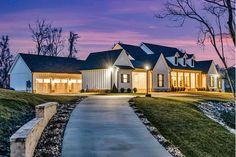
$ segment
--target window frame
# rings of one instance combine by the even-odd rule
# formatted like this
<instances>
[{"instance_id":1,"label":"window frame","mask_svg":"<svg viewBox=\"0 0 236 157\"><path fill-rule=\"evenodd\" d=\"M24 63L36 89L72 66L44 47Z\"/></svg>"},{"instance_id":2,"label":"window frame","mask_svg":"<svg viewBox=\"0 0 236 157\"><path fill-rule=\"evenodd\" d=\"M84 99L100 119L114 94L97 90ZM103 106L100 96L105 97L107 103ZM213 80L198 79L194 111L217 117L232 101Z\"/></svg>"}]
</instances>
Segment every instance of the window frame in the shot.
<instances>
[{"instance_id":1,"label":"window frame","mask_svg":"<svg viewBox=\"0 0 236 157\"><path fill-rule=\"evenodd\" d=\"M186 58L184 56L183 61L183 65L186 66Z\"/></svg>"},{"instance_id":2,"label":"window frame","mask_svg":"<svg viewBox=\"0 0 236 157\"><path fill-rule=\"evenodd\" d=\"M130 83L130 74L121 74L121 83ZM127 77L124 77L125 76Z\"/></svg>"},{"instance_id":3,"label":"window frame","mask_svg":"<svg viewBox=\"0 0 236 157\"><path fill-rule=\"evenodd\" d=\"M157 87L164 87L164 74L160 73L157 74ZM159 76L161 76L161 80L160 79ZM161 81L161 82L160 82ZM160 84L161 83L161 84Z\"/></svg>"},{"instance_id":4,"label":"window frame","mask_svg":"<svg viewBox=\"0 0 236 157\"><path fill-rule=\"evenodd\" d=\"M194 59L192 57L191 61L191 65L193 68L194 64Z\"/></svg>"},{"instance_id":5,"label":"window frame","mask_svg":"<svg viewBox=\"0 0 236 157\"><path fill-rule=\"evenodd\" d=\"M215 81L214 76L210 76L210 85L208 86L213 87L214 87L215 83Z\"/></svg>"}]
</instances>

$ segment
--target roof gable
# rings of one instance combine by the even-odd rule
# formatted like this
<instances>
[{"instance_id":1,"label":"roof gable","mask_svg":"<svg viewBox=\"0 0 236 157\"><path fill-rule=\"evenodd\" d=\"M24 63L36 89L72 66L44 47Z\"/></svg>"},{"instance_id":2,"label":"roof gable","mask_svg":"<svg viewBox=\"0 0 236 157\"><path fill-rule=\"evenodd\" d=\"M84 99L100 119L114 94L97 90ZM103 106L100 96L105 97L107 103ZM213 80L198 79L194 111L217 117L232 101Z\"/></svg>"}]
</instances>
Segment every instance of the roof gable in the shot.
<instances>
[{"instance_id":1,"label":"roof gable","mask_svg":"<svg viewBox=\"0 0 236 157\"><path fill-rule=\"evenodd\" d=\"M148 54L144 51L143 50L143 49L138 46L126 44L120 43L118 44L131 56L136 60L140 59L141 58L146 55Z\"/></svg>"},{"instance_id":2,"label":"roof gable","mask_svg":"<svg viewBox=\"0 0 236 157\"><path fill-rule=\"evenodd\" d=\"M108 67L113 65L122 51L122 49L116 49L118 50L113 50L97 52L90 53L85 62L87 63L82 67L82 70L95 69L104 69L108 68Z\"/></svg>"}]
</instances>

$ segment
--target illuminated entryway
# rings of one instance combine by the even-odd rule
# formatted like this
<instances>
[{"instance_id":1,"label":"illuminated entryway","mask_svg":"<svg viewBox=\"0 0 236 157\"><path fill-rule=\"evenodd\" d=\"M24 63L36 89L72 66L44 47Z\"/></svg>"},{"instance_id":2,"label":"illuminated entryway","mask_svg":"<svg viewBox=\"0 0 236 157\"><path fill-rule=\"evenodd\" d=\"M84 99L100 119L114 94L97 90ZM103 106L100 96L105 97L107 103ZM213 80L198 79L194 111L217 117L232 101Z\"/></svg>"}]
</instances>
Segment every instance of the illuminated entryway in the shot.
<instances>
[{"instance_id":1,"label":"illuminated entryway","mask_svg":"<svg viewBox=\"0 0 236 157\"><path fill-rule=\"evenodd\" d=\"M48 73L33 73L33 91L36 93L79 93L82 87L82 85L81 74L66 74Z\"/></svg>"}]
</instances>

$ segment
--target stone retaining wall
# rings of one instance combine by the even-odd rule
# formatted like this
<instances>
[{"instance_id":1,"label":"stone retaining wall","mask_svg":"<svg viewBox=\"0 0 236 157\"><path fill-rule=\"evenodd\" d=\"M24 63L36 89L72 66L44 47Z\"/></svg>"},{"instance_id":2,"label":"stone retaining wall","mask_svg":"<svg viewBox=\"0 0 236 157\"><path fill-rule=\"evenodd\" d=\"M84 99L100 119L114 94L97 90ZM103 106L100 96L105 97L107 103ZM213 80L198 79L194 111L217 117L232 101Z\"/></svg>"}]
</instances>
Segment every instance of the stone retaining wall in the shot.
<instances>
[{"instance_id":1,"label":"stone retaining wall","mask_svg":"<svg viewBox=\"0 0 236 157\"><path fill-rule=\"evenodd\" d=\"M49 121L52 117L57 111L57 107L58 103L54 102L49 102L44 104L38 105L36 107L36 118L33 119L24 125L15 133L11 136L10 140L11 144L10 145L11 153L11 157L32 157L34 153L35 147L36 147L42 133Z\"/></svg>"}]
</instances>

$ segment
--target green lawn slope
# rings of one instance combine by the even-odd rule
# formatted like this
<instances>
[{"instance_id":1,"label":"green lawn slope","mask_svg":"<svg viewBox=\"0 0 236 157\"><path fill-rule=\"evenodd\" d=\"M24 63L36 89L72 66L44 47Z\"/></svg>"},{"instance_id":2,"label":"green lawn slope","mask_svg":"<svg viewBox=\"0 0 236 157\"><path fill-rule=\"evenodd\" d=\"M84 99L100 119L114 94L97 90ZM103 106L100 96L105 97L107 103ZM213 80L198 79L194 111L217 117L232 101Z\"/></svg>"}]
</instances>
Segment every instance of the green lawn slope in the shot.
<instances>
[{"instance_id":1,"label":"green lawn slope","mask_svg":"<svg viewBox=\"0 0 236 157\"><path fill-rule=\"evenodd\" d=\"M9 139L12 134L19 128L28 121L35 117L35 107L36 105L50 101L55 101L61 103L71 103L77 100L79 96L55 96L45 95L33 94L29 93L12 91L8 90L0 89L0 156L3 155L9 155Z\"/></svg>"}]
</instances>

